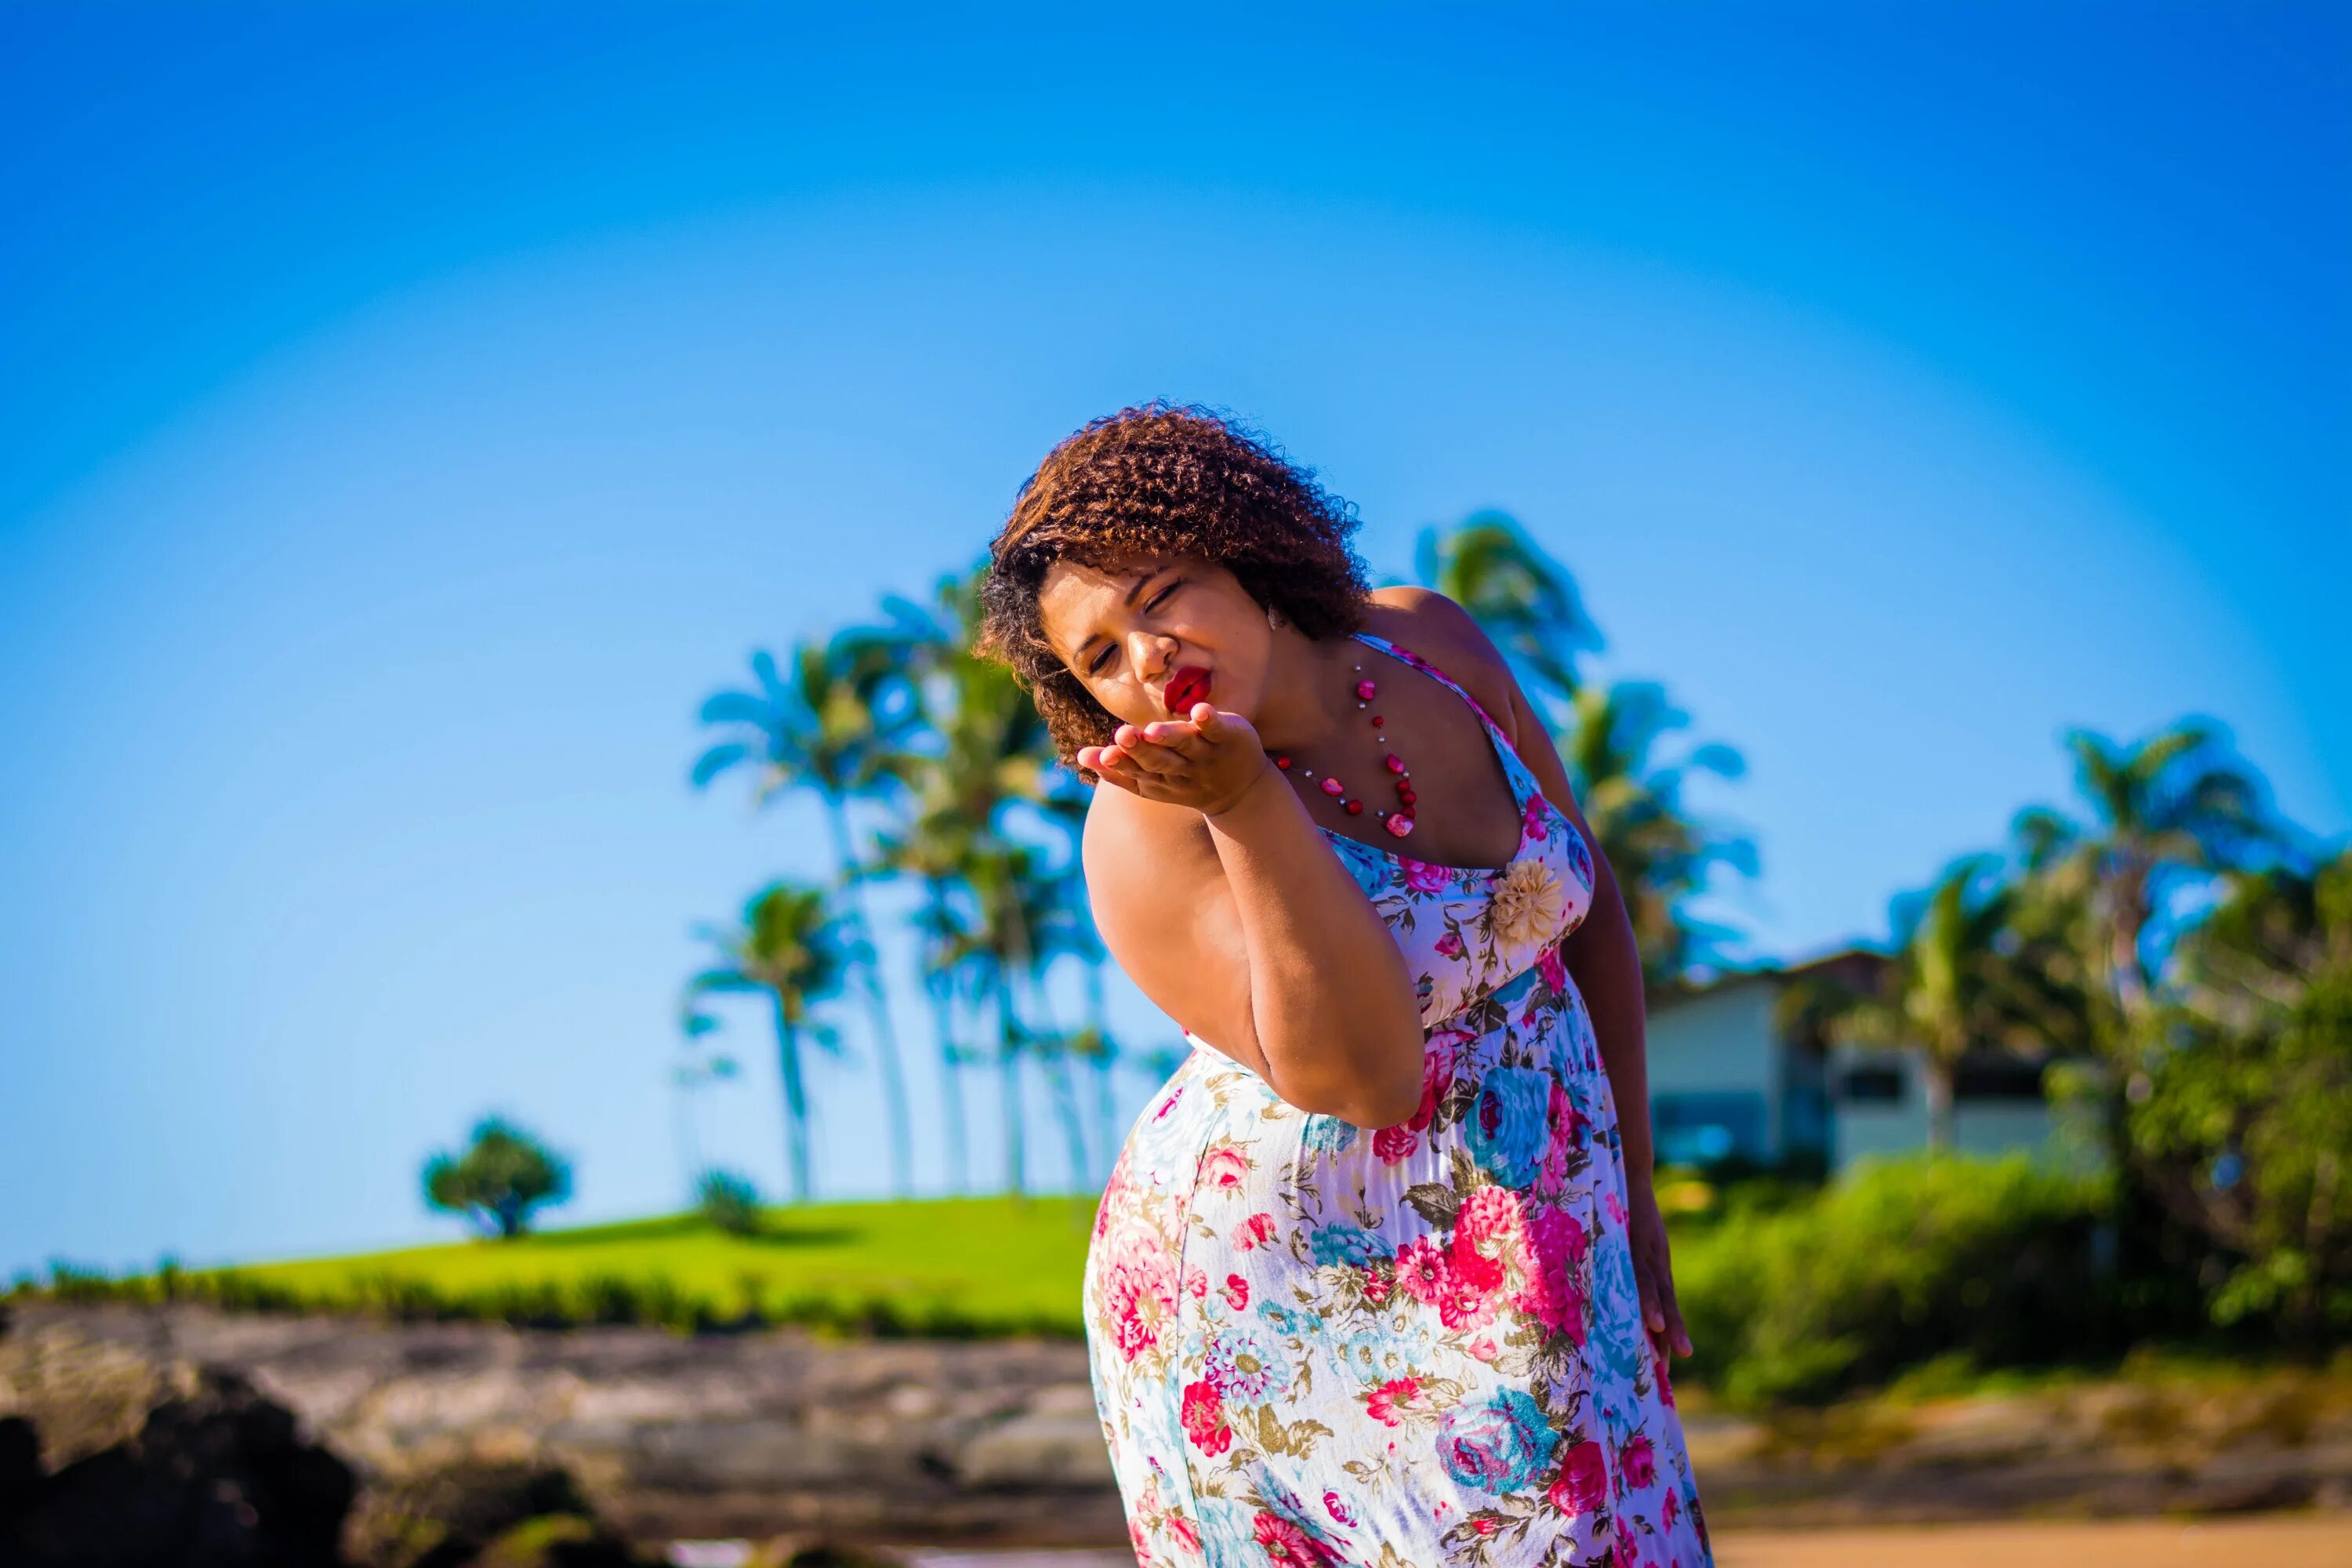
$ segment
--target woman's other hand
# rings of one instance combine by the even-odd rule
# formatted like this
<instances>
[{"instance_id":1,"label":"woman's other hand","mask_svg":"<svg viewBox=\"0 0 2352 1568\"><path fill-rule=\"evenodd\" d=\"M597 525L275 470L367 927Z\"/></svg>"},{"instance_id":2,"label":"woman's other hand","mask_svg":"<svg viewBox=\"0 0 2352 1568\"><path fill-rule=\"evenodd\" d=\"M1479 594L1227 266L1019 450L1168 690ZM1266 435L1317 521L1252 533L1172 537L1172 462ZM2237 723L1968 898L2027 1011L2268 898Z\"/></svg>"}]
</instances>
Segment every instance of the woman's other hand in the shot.
<instances>
[{"instance_id":1,"label":"woman's other hand","mask_svg":"<svg viewBox=\"0 0 2352 1568\"><path fill-rule=\"evenodd\" d=\"M1118 726L1109 746L1079 748L1076 760L1105 780L1145 799L1189 806L1213 817L1231 810L1274 771L1253 726L1237 713L1220 710L1205 701L1195 705L1184 719Z\"/></svg>"},{"instance_id":2,"label":"woman's other hand","mask_svg":"<svg viewBox=\"0 0 2352 1568\"><path fill-rule=\"evenodd\" d=\"M1663 1361L1670 1352L1688 1357L1694 1352L1678 1309L1672 1276L1669 1242L1654 1191L1646 1180L1629 1184L1628 1230L1643 1318Z\"/></svg>"}]
</instances>

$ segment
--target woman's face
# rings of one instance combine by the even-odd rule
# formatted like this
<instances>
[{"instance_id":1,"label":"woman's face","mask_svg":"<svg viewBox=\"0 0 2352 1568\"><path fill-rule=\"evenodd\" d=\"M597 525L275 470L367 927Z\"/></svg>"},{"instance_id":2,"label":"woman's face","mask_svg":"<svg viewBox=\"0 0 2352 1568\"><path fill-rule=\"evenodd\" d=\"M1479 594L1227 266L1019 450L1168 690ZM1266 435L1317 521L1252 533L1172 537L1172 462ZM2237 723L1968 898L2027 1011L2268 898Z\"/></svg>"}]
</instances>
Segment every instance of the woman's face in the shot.
<instances>
[{"instance_id":1,"label":"woman's face","mask_svg":"<svg viewBox=\"0 0 2352 1568\"><path fill-rule=\"evenodd\" d=\"M1050 567L1040 590L1040 622L1055 652L1111 715L1136 726L1184 715L1200 700L1255 721L1264 700L1275 636L1265 611L1223 566L1188 557L1155 557L1103 568L1065 560Z\"/></svg>"}]
</instances>

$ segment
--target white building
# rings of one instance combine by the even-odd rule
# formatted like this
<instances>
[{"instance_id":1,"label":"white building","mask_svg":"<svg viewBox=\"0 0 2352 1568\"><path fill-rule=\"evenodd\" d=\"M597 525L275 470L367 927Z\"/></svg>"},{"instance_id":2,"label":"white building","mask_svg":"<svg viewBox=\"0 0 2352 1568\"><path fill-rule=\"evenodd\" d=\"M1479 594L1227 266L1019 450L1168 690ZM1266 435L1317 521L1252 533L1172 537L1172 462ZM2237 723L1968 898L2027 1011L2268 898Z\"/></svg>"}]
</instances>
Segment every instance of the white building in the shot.
<instances>
[{"instance_id":1,"label":"white building","mask_svg":"<svg viewBox=\"0 0 2352 1568\"><path fill-rule=\"evenodd\" d=\"M1861 1155L1899 1153L1925 1147L1929 1135L1926 1080L1919 1054L1826 1047L1818 1037L1797 1037L1774 1024L1775 1000L1791 980L1827 970L1858 989L1872 986L1886 958L1868 949L1848 947L1798 964L1737 973L1651 994L1647 1014L1647 1064L1657 1162L1706 1164L1734 1154L1765 1166L1793 1164L1834 1170ZM1955 1085L1954 1133L1959 1152L1990 1154L2023 1148L2053 1158L2067 1157L2078 1145L2066 1139L2043 1098L2043 1063L2002 1052L1963 1063Z\"/></svg>"}]
</instances>

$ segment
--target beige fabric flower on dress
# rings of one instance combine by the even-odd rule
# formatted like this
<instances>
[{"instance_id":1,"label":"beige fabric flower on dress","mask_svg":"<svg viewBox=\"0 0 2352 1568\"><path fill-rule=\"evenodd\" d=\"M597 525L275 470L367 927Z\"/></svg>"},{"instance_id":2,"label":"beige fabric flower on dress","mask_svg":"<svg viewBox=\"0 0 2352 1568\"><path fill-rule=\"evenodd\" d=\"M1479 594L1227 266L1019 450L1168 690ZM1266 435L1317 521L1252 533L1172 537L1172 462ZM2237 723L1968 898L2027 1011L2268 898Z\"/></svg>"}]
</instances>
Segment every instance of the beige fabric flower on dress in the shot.
<instances>
[{"instance_id":1,"label":"beige fabric flower on dress","mask_svg":"<svg viewBox=\"0 0 2352 1568\"><path fill-rule=\"evenodd\" d=\"M1496 942L1511 947L1542 941L1556 925L1563 903L1560 884L1554 871L1543 859L1532 857L1515 861L1496 883L1487 913L1487 928Z\"/></svg>"}]
</instances>

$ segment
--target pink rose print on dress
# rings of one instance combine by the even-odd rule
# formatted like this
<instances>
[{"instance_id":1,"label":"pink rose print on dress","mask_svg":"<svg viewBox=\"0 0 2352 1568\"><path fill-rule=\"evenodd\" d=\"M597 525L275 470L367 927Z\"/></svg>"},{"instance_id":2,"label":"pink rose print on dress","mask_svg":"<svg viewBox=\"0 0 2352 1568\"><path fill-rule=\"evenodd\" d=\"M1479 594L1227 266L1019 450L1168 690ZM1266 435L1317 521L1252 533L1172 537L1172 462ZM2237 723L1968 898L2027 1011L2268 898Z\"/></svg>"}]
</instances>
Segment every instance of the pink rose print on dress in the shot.
<instances>
[{"instance_id":1,"label":"pink rose print on dress","mask_svg":"<svg viewBox=\"0 0 2352 1568\"><path fill-rule=\"evenodd\" d=\"M1223 1453L1230 1447L1234 1435L1224 1415L1220 1393L1213 1384L1202 1379L1185 1385L1180 1415L1187 1437L1205 1454L1213 1456Z\"/></svg>"},{"instance_id":2,"label":"pink rose print on dress","mask_svg":"<svg viewBox=\"0 0 2352 1568\"><path fill-rule=\"evenodd\" d=\"M1112 1341L1129 1363L1160 1342L1162 1331L1173 1322L1176 1310L1178 1282L1175 1262L1156 1233L1142 1226L1131 1223L1118 1226L1103 1242L1103 1300L1109 1315Z\"/></svg>"},{"instance_id":3,"label":"pink rose print on dress","mask_svg":"<svg viewBox=\"0 0 2352 1568\"><path fill-rule=\"evenodd\" d=\"M1254 1537L1271 1564L1297 1565L1301 1568L1327 1568L1336 1561L1297 1524L1264 1510L1254 1517Z\"/></svg>"},{"instance_id":4,"label":"pink rose print on dress","mask_svg":"<svg viewBox=\"0 0 2352 1568\"><path fill-rule=\"evenodd\" d=\"M1235 1226L1232 1237L1234 1247L1239 1251L1249 1251L1272 1240L1275 1234L1275 1226L1271 1215L1262 1212L1249 1215Z\"/></svg>"},{"instance_id":5,"label":"pink rose print on dress","mask_svg":"<svg viewBox=\"0 0 2352 1568\"><path fill-rule=\"evenodd\" d=\"M1406 887L1412 892L1423 894L1440 891L1445 885L1450 874L1445 868L1405 857L1398 857L1398 865L1402 873Z\"/></svg>"},{"instance_id":6,"label":"pink rose print on dress","mask_svg":"<svg viewBox=\"0 0 2352 1568\"><path fill-rule=\"evenodd\" d=\"M1655 1483L1654 1453L1650 1438L1645 1436L1637 1436L1620 1451L1619 1468L1626 1485L1632 1489L1645 1489Z\"/></svg>"},{"instance_id":7,"label":"pink rose print on dress","mask_svg":"<svg viewBox=\"0 0 2352 1568\"><path fill-rule=\"evenodd\" d=\"M1546 816L1547 804L1544 798L1538 794L1528 801L1522 817L1522 843L1531 842L1544 838L1548 830Z\"/></svg>"},{"instance_id":8,"label":"pink rose print on dress","mask_svg":"<svg viewBox=\"0 0 2352 1568\"><path fill-rule=\"evenodd\" d=\"M1584 1342L1585 1300L1576 1283L1576 1266L1589 1247L1589 1238L1578 1219L1564 1210L1546 1205L1538 1207L1527 1222L1524 1233L1527 1287L1512 1300L1515 1308L1538 1321L1549 1333L1567 1333L1577 1345Z\"/></svg>"},{"instance_id":9,"label":"pink rose print on dress","mask_svg":"<svg viewBox=\"0 0 2352 1568\"><path fill-rule=\"evenodd\" d=\"M1187 1553L1198 1553L1201 1548L1201 1539L1197 1529L1191 1521L1179 1514L1170 1514L1167 1521L1170 1529Z\"/></svg>"},{"instance_id":10,"label":"pink rose print on dress","mask_svg":"<svg viewBox=\"0 0 2352 1568\"><path fill-rule=\"evenodd\" d=\"M1233 1310L1238 1312L1246 1307L1250 1293L1248 1283L1243 1276L1235 1273L1228 1275L1221 1293Z\"/></svg>"},{"instance_id":11,"label":"pink rose print on dress","mask_svg":"<svg viewBox=\"0 0 2352 1568\"><path fill-rule=\"evenodd\" d=\"M1423 1095L1414 1114L1404 1125L1415 1132L1427 1129L1433 1119L1436 1107L1451 1089L1454 1076L1456 1038L1442 1033L1429 1040L1424 1048Z\"/></svg>"},{"instance_id":12,"label":"pink rose print on dress","mask_svg":"<svg viewBox=\"0 0 2352 1568\"><path fill-rule=\"evenodd\" d=\"M1522 1226L1519 1200L1509 1188L1491 1185L1477 1188L1462 1204L1456 1216L1456 1230L1447 1256L1453 1277L1481 1292L1491 1291L1502 1286L1507 1267L1517 1260Z\"/></svg>"},{"instance_id":13,"label":"pink rose print on dress","mask_svg":"<svg viewBox=\"0 0 2352 1568\"><path fill-rule=\"evenodd\" d=\"M1396 1275L1398 1282L1412 1297L1426 1305L1435 1305L1450 1279L1451 1272L1445 1250L1431 1237L1416 1237L1396 1255Z\"/></svg>"},{"instance_id":14,"label":"pink rose print on dress","mask_svg":"<svg viewBox=\"0 0 2352 1568\"><path fill-rule=\"evenodd\" d=\"M1216 1189L1230 1191L1242 1185L1247 1177L1251 1164L1246 1156L1233 1143L1225 1142L1210 1149L1202 1157L1201 1170L1203 1184Z\"/></svg>"},{"instance_id":15,"label":"pink rose print on dress","mask_svg":"<svg viewBox=\"0 0 2352 1568\"><path fill-rule=\"evenodd\" d=\"M1409 1376L1384 1382L1365 1395L1367 1412L1374 1418L1391 1427L1400 1425L1402 1412L1420 1398L1420 1379Z\"/></svg>"},{"instance_id":16,"label":"pink rose print on dress","mask_svg":"<svg viewBox=\"0 0 2352 1568\"><path fill-rule=\"evenodd\" d=\"M1458 930L1448 929L1433 944L1433 950L1439 956L1450 959L1460 959L1465 953L1465 945Z\"/></svg>"},{"instance_id":17,"label":"pink rose print on dress","mask_svg":"<svg viewBox=\"0 0 2352 1568\"><path fill-rule=\"evenodd\" d=\"M1492 1321L1497 1307L1497 1300L1491 1286L1482 1286L1458 1278L1449 1279L1439 1292L1436 1304L1441 1323L1449 1330L1480 1327Z\"/></svg>"},{"instance_id":18,"label":"pink rose print on dress","mask_svg":"<svg viewBox=\"0 0 2352 1568\"><path fill-rule=\"evenodd\" d=\"M1360 1522L1335 1490L1328 1489L1323 1493L1322 1500L1328 1514L1337 1522L1352 1527Z\"/></svg>"},{"instance_id":19,"label":"pink rose print on dress","mask_svg":"<svg viewBox=\"0 0 2352 1568\"><path fill-rule=\"evenodd\" d=\"M1400 1163L1412 1154L1418 1145L1418 1134L1409 1124L1400 1124L1379 1130L1373 1138L1373 1149L1376 1155L1386 1163L1392 1165Z\"/></svg>"},{"instance_id":20,"label":"pink rose print on dress","mask_svg":"<svg viewBox=\"0 0 2352 1568\"><path fill-rule=\"evenodd\" d=\"M1544 948L1538 960L1538 965L1544 985L1555 995L1566 994L1568 987L1568 976L1558 944Z\"/></svg>"},{"instance_id":21,"label":"pink rose print on dress","mask_svg":"<svg viewBox=\"0 0 2352 1568\"><path fill-rule=\"evenodd\" d=\"M1589 1439L1569 1449L1562 1458L1560 1469L1549 1489L1549 1501L1564 1514L1581 1515L1596 1511L1608 1500L1610 1482L1601 1445Z\"/></svg>"}]
</instances>

